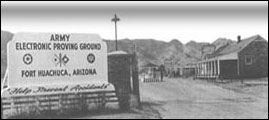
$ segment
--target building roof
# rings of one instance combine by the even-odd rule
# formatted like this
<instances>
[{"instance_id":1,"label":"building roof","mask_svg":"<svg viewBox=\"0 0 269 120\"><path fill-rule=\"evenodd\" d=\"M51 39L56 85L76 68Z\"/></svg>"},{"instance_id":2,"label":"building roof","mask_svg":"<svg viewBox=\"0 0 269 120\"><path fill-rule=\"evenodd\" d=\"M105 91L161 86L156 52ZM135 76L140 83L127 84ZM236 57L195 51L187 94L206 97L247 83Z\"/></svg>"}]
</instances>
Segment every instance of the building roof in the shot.
<instances>
[{"instance_id":1,"label":"building roof","mask_svg":"<svg viewBox=\"0 0 269 120\"><path fill-rule=\"evenodd\" d=\"M188 63L182 68L195 68L197 63L191 62L192 63Z\"/></svg>"},{"instance_id":2,"label":"building roof","mask_svg":"<svg viewBox=\"0 0 269 120\"><path fill-rule=\"evenodd\" d=\"M152 63L148 63L143 66L144 67L158 67L158 65Z\"/></svg>"},{"instance_id":3,"label":"building roof","mask_svg":"<svg viewBox=\"0 0 269 120\"><path fill-rule=\"evenodd\" d=\"M259 35L256 35L249 37L241 40L241 42L237 43L238 42L234 43L228 44L222 47L217 50L212 54L208 55L207 58L212 58L220 56L229 54L233 53L237 53L239 52L246 47L252 42L256 40L259 41L267 41Z\"/></svg>"}]
</instances>

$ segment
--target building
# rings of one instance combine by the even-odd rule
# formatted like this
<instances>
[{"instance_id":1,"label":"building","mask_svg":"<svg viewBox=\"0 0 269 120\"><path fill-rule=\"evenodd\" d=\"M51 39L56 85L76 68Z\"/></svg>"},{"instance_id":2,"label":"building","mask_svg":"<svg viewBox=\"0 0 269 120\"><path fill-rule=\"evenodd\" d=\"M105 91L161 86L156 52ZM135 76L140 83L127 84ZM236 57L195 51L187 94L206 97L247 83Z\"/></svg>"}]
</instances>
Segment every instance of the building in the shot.
<instances>
[{"instance_id":1,"label":"building","mask_svg":"<svg viewBox=\"0 0 269 120\"><path fill-rule=\"evenodd\" d=\"M194 63L189 63L187 64L183 67L181 68L182 72L182 77L191 77L195 76L195 72L196 64Z\"/></svg>"},{"instance_id":2,"label":"building","mask_svg":"<svg viewBox=\"0 0 269 120\"><path fill-rule=\"evenodd\" d=\"M181 69L180 65L176 63L176 62L171 59L166 59L165 61L164 59L164 64L163 64L165 68L165 75L168 77L178 77L182 75L181 70L179 69Z\"/></svg>"},{"instance_id":3,"label":"building","mask_svg":"<svg viewBox=\"0 0 269 120\"><path fill-rule=\"evenodd\" d=\"M159 66L155 64L151 63L147 63L147 64L143 66L141 71L142 71L140 74L140 80L143 82L157 82L161 81L161 71L159 70Z\"/></svg>"},{"instance_id":4,"label":"building","mask_svg":"<svg viewBox=\"0 0 269 120\"><path fill-rule=\"evenodd\" d=\"M204 60L197 62L195 72L196 77L199 78L218 78L222 79L245 78L253 78L268 77L268 42L263 38L259 35L257 35L241 40L241 36L238 36L238 40L237 43L232 44L224 46L215 51L213 54L207 56Z\"/></svg>"}]
</instances>

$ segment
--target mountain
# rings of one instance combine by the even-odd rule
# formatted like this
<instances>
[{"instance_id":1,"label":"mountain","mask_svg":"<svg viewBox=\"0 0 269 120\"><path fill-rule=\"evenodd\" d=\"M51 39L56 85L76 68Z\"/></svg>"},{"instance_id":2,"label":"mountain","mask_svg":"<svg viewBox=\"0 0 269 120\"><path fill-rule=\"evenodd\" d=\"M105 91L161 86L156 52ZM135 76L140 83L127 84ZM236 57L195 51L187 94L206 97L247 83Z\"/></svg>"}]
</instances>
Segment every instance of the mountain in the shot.
<instances>
[{"instance_id":1,"label":"mountain","mask_svg":"<svg viewBox=\"0 0 269 120\"><path fill-rule=\"evenodd\" d=\"M198 50L202 50L202 47L209 44L210 43L204 42L196 42L193 40L190 41L184 45L187 47L194 48Z\"/></svg>"},{"instance_id":2,"label":"mountain","mask_svg":"<svg viewBox=\"0 0 269 120\"><path fill-rule=\"evenodd\" d=\"M216 49L218 49L226 45L228 45L236 43L237 42L230 39L224 38L217 38L219 39L215 40L212 44L216 46Z\"/></svg>"},{"instance_id":3,"label":"mountain","mask_svg":"<svg viewBox=\"0 0 269 120\"><path fill-rule=\"evenodd\" d=\"M133 40L126 39L122 40L118 40L118 50L120 50L124 51L128 53L133 53L134 49L135 50L138 56L139 67L140 66L142 66L148 63L161 64L163 64L164 60L170 60L177 64L184 65L190 62L194 62L197 61L201 59L201 54L200 49L201 49L204 44L209 44L207 43L198 43L194 42L194 41L189 44L185 45L180 42L179 40L175 39L171 40L170 42L166 42L152 39L135 39ZM107 42L108 46L108 51L110 52L114 50L115 50L115 41L111 40L104 40Z\"/></svg>"},{"instance_id":4,"label":"mountain","mask_svg":"<svg viewBox=\"0 0 269 120\"><path fill-rule=\"evenodd\" d=\"M132 53L135 51L136 51L138 58L139 66L143 65L150 62L157 64L159 63L159 59L163 59L160 56L161 53L162 55L170 45L170 44L165 42L151 39L137 39L133 40L125 39L123 40L118 40L118 50L124 51L128 53ZM115 50L115 41L113 40L105 40L107 43L108 48L108 52L111 52Z\"/></svg>"},{"instance_id":5,"label":"mountain","mask_svg":"<svg viewBox=\"0 0 269 120\"><path fill-rule=\"evenodd\" d=\"M203 47L210 44L211 43L203 42L196 42L192 40L191 41L185 44L185 49L184 49L186 54L192 56L198 60L201 60L203 55L202 51Z\"/></svg>"}]
</instances>

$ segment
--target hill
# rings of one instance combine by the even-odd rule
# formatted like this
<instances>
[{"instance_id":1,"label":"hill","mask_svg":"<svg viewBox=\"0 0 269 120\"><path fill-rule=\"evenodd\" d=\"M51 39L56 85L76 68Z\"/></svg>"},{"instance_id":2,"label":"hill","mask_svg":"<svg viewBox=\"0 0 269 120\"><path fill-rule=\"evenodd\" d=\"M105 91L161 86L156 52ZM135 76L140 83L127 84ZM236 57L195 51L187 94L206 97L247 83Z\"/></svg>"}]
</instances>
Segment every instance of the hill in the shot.
<instances>
[{"instance_id":1,"label":"hill","mask_svg":"<svg viewBox=\"0 0 269 120\"><path fill-rule=\"evenodd\" d=\"M138 56L139 66L142 66L149 62L157 64L163 64L164 59L165 60L172 60L177 63L182 64L186 63L188 61L198 61L201 55L199 52L199 50L194 47L191 47L183 45L180 41L175 39L170 41L171 42L165 42L157 40L151 39L137 39L133 40L125 39L123 40L119 40L118 43L119 48L117 49L124 51L128 53L133 53L135 50ZM111 40L104 40L107 42L108 46L108 51L110 52L114 50L115 50L115 42ZM199 45L198 46L203 44L197 43Z\"/></svg>"}]
</instances>

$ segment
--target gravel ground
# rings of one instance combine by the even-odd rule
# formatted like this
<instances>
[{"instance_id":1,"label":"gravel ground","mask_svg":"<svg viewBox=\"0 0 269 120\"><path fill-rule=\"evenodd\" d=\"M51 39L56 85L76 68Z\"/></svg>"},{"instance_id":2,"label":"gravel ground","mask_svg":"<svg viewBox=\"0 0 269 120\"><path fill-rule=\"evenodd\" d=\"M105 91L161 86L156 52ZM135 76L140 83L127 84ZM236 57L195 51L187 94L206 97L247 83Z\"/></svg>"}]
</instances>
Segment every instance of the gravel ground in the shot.
<instances>
[{"instance_id":1,"label":"gravel ground","mask_svg":"<svg viewBox=\"0 0 269 120\"><path fill-rule=\"evenodd\" d=\"M92 119L101 118L108 119L106 118L119 119L123 118L126 119L195 119L261 119L268 119L268 78L266 82L262 81L262 84L257 84L257 81L253 84L245 82L243 85L241 82L231 82L227 84L210 82L202 80L184 79L180 78L174 79L167 79L166 77L166 82L154 83L140 83L140 89L142 104L143 106L141 110L135 110L131 112L126 113L118 113L111 115L101 115L89 117L82 117Z\"/></svg>"},{"instance_id":2,"label":"gravel ground","mask_svg":"<svg viewBox=\"0 0 269 120\"><path fill-rule=\"evenodd\" d=\"M166 82L160 83L147 83L141 84L141 95L143 101L159 103L162 105L157 106L153 106L153 108L158 110L162 118L182 118L186 119L191 118L201 118L205 119L212 118L217 118L234 119L238 118L242 119L245 118L249 119L256 118L268 118L268 79L266 84L251 86L247 85L243 85L240 83L227 83L221 86L214 83L209 82L200 80L184 79L179 78L177 79L167 79Z\"/></svg>"}]
</instances>

